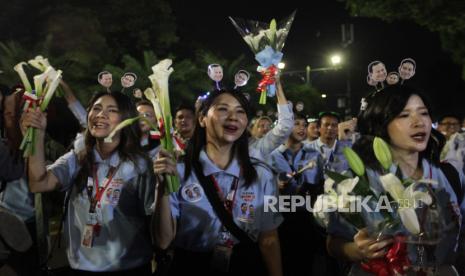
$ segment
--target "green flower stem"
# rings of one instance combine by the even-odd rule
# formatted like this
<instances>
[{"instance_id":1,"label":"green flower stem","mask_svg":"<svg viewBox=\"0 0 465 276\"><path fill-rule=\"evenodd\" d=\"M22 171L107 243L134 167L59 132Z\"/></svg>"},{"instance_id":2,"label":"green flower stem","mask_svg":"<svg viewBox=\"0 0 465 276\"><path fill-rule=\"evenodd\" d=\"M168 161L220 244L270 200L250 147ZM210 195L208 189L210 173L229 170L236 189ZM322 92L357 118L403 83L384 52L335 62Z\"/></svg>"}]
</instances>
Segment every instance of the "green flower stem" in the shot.
<instances>
[{"instance_id":1,"label":"green flower stem","mask_svg":"<svg viewBox=\"0 0 465 276\"><path fill-rule=\"evenodd\" d=\"M264 91L259 94L261 94L260 97L259 104L264 105L266 104L266 99L267 95L266 91Z\"/></svg>"}]
</instances>

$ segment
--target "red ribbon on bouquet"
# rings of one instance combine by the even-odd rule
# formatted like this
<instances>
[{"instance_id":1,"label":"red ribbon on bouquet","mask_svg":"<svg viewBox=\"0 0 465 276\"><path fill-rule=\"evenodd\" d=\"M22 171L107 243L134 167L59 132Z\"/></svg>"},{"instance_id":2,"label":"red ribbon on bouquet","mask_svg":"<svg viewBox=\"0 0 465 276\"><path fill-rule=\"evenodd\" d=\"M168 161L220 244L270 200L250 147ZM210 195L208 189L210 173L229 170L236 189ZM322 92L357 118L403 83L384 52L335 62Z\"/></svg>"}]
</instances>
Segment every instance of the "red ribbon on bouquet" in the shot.
<instances>
[{"instance_id":1,"label":"red ribbon on bouquet","mask_svg":"<svg viewBox=\"0 0 465 276\"><path fill-rule=\"evenodd\" d=\"M34 106L38 106L40 103L41 99L37 97L38 96L33 93L29 92L24 92L23 96L24 104L23 111L25 111Z\"/></svg>"},{"instance_id":2,"label":"red ribbon on bouquet","mask_svg":"<svg viewBox=\"0 0 465 276\"><path fill-rule=\"evenodd\" d=\"M278 70L276 66L275 65L271 65L264 70L260 71L261 76L262 74L262 79L260 80L258 84L257 91L261 93L266 91L266 88L267 86L275 83L275 74L276 76Z\"/></svg>"},{"instance_id":3,"label":"red ribbon on bouquet","mask_svg":"<svg viewBox=\"0 0 465 276\"><path fill-rule=\"evenodd\" d=\"M406 242L405 244L406 237L402 235L396 235L395 240L393 244L390 248L387 253L384 257L371 260L368 262L362 262L361 267L367 272L372 273L378 276L388 276L401 274L401 275L405 274L407 270L411 264L408 255Z\"/></svg>"}]
</instances>

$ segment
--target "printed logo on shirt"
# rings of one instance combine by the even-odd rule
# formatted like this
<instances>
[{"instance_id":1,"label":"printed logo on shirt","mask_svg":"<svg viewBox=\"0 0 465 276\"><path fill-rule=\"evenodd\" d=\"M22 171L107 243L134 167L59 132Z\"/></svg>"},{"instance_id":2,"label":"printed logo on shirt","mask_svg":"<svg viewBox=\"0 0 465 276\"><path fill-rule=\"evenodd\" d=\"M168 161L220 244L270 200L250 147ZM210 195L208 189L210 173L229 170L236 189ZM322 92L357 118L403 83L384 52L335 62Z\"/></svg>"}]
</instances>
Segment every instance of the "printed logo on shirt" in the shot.
<instances>
[{"instance_id":1,"label":"printed logo on shirt","mask_svg":"<svg viewBox=\"0 0 465 276\"><path fill-rule=\"evenodd\" d=\"M181 192L181 196L187 201L192 203L200 201L202 198L204 193L202 187L197 183L192 183L194 184L189 184L182 187Z\"/></svg>"}]
</instances>

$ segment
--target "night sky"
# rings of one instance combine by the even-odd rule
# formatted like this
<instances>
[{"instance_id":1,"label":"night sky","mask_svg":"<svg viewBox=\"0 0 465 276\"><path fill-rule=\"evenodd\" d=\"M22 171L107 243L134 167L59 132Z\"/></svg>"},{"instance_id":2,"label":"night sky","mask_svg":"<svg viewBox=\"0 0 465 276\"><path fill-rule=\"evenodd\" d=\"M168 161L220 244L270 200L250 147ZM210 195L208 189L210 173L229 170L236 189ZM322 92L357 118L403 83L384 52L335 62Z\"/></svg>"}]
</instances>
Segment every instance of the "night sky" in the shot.
<instances>
[{"instance_id":1,"label":"night sky","mask_svg":"<svg viewBox=\"0 0 465 276\"><path fill-rule=\"evenodd\" d=\"M461 67L453 63L449 53L442 51L438 35L427 30L411 22L401 21L389 23L376 19L350 17L344 3L333 0L319 1L281 1L280 3L259 1L188 1L174 0L171 4L178 23L178 34L182 43L199 44L228 58L234 58L244 53L251 64L256 64L252 53L228 19L228 16L239 17L269 22L273 18L280 19L297 10L294 22L283 50L287 71L304 70L307 65L315 68L328 66L328 56L335 51L344 54L344 68L338 71L322 72L314 72L311 76L312 84L320 91L328 95L327 101L329 109L335 107L337 95L346 93L347 65L350 72L350 83L352 90L352 114L358 109L360 98L373 90L366 82L367 66L372 60L382 60L386 65L388 72L396 70L402 58L412 57L417 63L416 75L408 83L424 90L429 94L436 110L435 115L439 115L452 110L463 116L465 111L462 107L465 90L465 85L461 77ZM341 44L341 26L345 23L353 23L355 32L354 43L344 50ZM265 3L271 3L267 6L257 7Z\"/></svg>"}]
</instances>

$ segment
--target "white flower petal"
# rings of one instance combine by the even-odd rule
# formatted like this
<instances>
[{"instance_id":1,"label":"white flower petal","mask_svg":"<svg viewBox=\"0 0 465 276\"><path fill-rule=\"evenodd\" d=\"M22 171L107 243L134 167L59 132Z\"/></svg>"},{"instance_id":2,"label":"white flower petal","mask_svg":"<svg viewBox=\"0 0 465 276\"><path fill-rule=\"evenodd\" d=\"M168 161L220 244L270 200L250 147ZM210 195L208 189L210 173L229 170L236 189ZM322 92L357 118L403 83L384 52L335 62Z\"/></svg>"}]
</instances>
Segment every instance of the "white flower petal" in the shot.
<instances>
[{"instance_id":1,"label":"white flower petal","mask_svg":"<svg viewBox=\"0 0 465 276\"><path fill-rule=\"evenodd\" d=\"M390 173L387 174L382 176L380 176L380 180L384 189L397 201L401 200L403 197L404 193L404 189L405 189L401 182L394 174Z\"/></svg>"},{"instance_id":2,"label":"white flower petal","mask_svg":"<svg viewBox=\"0 0 465 276\"><path fill-rule=\"evenodd\" d=\"M335 182L333 179L329 178L327 178L324 183L324 192L327 193L331 190L333 190L333 186Z\"/></svg>"},{"instance_id":3,"label":"white flower petal","mask_svg":"<svg viewBox=\"0 0 465 276\"><path fill-rule=\"evenodd\" d=\"M354 177L356 178L352 178L346 179L339 183L336 188L338 194L341 195L346 195L352 191L358 182L359 181L359 177Z\"/></svg>"}]
</instances>

